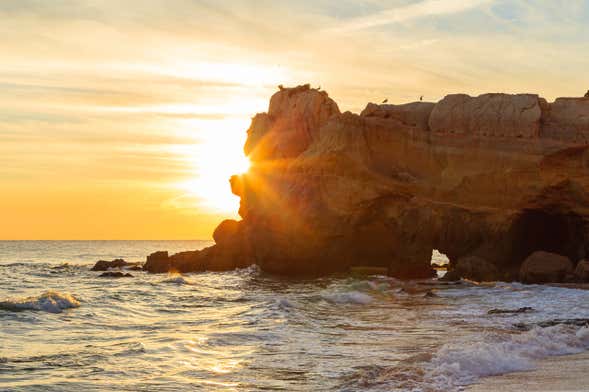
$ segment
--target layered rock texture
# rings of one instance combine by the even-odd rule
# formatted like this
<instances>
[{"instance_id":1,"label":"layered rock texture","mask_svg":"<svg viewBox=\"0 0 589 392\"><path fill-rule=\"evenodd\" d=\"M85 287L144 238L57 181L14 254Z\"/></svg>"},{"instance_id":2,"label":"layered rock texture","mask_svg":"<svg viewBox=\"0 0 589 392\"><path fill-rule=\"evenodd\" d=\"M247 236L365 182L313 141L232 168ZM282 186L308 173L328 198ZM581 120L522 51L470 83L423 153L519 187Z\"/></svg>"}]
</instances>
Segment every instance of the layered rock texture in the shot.
<instances>
[{"instance_id":1,"label":"layered rock texture","mask_svg":"<svg viewBox=\"0 0 589 392\"><path fill-rule=\"evenodd\" d=\"M240 213L242 221L223 221L214 234L216 245L204 250L170 256L160 254L145 266L152 271L175 269L181 271L212 269L222 270L256 264L265 271L282 274L321 274L365 266L386 268L390 275L401 278L431 277L431 250L437 249L449 257L451 270L457 266L463 277L502 279L517 279L524 260L536 251L546 251L567 257L575 265L589 253L589 98L559 98L552 104L534 94L486 94L476 97L461 94L449 95L437 103L418 102L400 105L370 104L360 114L342 113L328 94L305 85L294 88L283 88L271 97L268 113L257 114L252 120L244 150L252 164L248 173L230 178L232 191L241 198Z\"/></svg>"}]
</instances>

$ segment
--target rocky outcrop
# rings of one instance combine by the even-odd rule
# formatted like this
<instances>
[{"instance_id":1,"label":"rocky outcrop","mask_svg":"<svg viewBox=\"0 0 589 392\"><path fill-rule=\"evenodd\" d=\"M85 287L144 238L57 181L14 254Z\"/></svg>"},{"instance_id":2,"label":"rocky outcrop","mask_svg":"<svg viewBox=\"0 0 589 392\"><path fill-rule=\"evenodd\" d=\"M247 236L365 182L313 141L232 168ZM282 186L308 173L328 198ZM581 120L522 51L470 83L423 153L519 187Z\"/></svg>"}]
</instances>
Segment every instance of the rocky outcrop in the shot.
<instances>
[{"instance_id":1,"label":"rocky outcrop","mask_svg":"<svg viewBox=\"0 0 589 392\"><path fill-rule=\"evenodd\" d=\"M575 264L589 253L589 148L585 137L588 133L589 98L557 99L553 104L534 94L486 94L476 97L461 94L448 96L437 103L419 102L401 105L368 105L361 114L341 113L336 103L324 92L305 86L282 88L271 98L268 112L256 115L252 120L244 150L252 163L248 173L231 178L231 191L240 197L240 221L223 221L214 234L215 245L207 249L170 256L158 255L145 265L148 271L227 269L256 263L267 272L286 274L321 274L363 267L386 268L389 275L401 278L432 277L431 250L436 249L450 257L450 272L475 280L518 279L521 263L535 251L546 251L567 257Z\"/></svg>"},{"instance_id":2,"label":"rocky outcrop","mask_svg":"<svg viewBox=\"0 0 589 392\"><path fill-rule=\"evenodd\" d=\"M115 259L111 261L100 260L95 263L91 270L94 271L107 271L113 268L128 268L137 267L139 263L133 263L127 262L122 259Z\"/></svg>"},{"instance_id":3,"label":"rocky outcrop","mask_svg":"<svg viewBox=\"0 0 589 392\"><path fill-rule=\"evenodd\" d=\"M521 267L519 275L522 282L527 283L545 283L562 282L572 275L573 269L573 265L569 258L553 253L541 251L536 251L526 258Z\"/></svg>"}]
</instances>

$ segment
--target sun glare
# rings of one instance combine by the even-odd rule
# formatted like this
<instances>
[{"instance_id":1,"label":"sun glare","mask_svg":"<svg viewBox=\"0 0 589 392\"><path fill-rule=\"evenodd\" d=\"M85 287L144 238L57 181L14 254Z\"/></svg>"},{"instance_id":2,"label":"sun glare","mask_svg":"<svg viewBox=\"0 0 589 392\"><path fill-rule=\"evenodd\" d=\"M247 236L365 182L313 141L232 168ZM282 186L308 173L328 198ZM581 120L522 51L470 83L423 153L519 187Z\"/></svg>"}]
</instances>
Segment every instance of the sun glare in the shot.
<instances>
[{"instance_id":1,"label":"sun glare","mask_svg":"<svg viewBox=\"0 0 589 392\"><path fill-rule=\"evenodd\" d=\"M186 146L182 146L180 153L189 164L190 170L193 174L193 178L180 184L181 189L194 201L194 208L223 213L237 213L239 206L239 198L231 193L229 180L232 175L245 173L249 168L250 162L243 152L243 146L246 136L247 120L226 119L209 123L207 129L199 133L199 143Z\"/></svg>"}]
</instances>

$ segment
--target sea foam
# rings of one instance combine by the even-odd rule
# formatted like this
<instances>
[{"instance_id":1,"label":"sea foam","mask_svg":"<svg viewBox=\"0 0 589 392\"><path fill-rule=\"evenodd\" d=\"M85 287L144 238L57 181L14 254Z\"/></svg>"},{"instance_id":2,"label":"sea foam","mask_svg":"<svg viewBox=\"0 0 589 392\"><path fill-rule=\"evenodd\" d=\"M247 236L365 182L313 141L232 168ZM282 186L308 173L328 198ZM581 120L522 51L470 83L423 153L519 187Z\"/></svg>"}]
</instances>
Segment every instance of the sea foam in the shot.
<instances>
[{"instance_id":1,"label":"sea foam","mask_svg":"<svg viewBox=\"0 0 589 392\"><path fill-rule=\"evenodd\" d=\"M367 304L373 301L373 297L367 294L361 292L355 291L347 291L349 292L331 293L324 293L320 296L324 299L329 302L340 304Z\"/></svg>"},{"instance_id":2,"label":"sea foam","mask_svg":"<svg viewBox=\"0 0 589 392\"><path fill-rule=\"evenodd\" d=\"M51 313L60 313L65 309L80 307L80 303L73 295L66 293L61 293L57 291L50 290L40 295L24 298L10 299L0 302L0 309L15 311L33 310L50 312Z\"/></svg>"},{"instance_id":3,"label":"sea foam","mask_svg":"<svg viewBox=\"0 0 589 392\"><path fill-rule=\"evenodd\" d=\"M438 390L454 390L463 385L471 384L482 377L535 369L537 360L552 356L579 353L589 349L589 328L585 327L580 328L566 325L558 325L551 327L543 328L537 327L522 334L509 334L498 339L461 343L447 344L441 347L426 366L426 380L431 380Z\"/></svg>"}]
</instances>

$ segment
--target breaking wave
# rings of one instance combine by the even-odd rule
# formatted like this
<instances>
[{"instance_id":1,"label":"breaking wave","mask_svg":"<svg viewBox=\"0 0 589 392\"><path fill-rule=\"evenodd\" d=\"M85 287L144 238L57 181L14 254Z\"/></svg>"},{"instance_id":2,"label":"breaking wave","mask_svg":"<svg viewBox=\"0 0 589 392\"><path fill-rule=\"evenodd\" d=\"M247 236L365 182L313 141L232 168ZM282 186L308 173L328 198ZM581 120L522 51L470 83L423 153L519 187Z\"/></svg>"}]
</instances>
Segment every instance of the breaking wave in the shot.
<instances>
[{"instance_id":1,"label":"breaking wave","mask_svg":"<svg viewBox=\"0 0 589 392\"><path fill-rule=\"evenodd\" d=\"M15 311L33 310L40 311L45 311L51 313L60 313L66 309L80 307L80 302L75 297L67 293L61 293L56 291L50 290L38 296L36 296L0 301L0 309Z\"/></svg>"},{"instance_id":2,"label":"breaking wave","mask_svg":"<svg viewBox=\"0 0 589 392\"><path fill-rule=\"evenodd\" d=\"M481 341L448 343L442 346L432 355L417 356L401 362L396 367L363 370L354 381L353 386L371 390L438 392L439 391L461 391L463 387L477 382L479 378L535 369L538 361L547 357L580 353L589 349L589 328L566 325L557 325L550 327L536 327L523 333L511 333L495 334Z\"/></svg>"}]
</instances>

